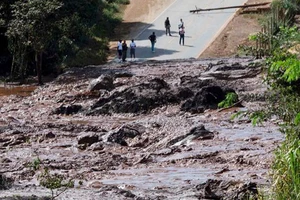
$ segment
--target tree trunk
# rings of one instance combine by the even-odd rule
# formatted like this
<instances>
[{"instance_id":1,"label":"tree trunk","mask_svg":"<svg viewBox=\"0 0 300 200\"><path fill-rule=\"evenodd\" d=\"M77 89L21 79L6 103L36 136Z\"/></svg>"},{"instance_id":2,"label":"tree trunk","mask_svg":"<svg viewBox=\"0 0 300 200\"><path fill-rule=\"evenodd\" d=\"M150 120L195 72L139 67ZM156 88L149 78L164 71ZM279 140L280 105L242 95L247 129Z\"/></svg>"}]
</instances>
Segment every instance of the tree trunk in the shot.
<instances>
[{"instance_id":1,"label":"tree trunk","mask_svg":"<svg viewBox=\"0 0 300 200\"><path fill-rule=\"evenodd\" d=\"M15 67L15 56L13 53L13 56L11 68L11 72L10 76L12 76L9 78L13 79L14 75Z\"/></svg>"},{"instance_id":2,"label":"tree trunk","mask_svg":"<svg viewBox=\"0 0 300 200\"><path fill-rule=\"evenodd\" d=\"M37 76L38 80L38 84L41 85L43 84L42 79L42 75L41 71L42 67L42 53L40 52L36 52L35 57L36 62Z\"/></svg>"}]
</instances>

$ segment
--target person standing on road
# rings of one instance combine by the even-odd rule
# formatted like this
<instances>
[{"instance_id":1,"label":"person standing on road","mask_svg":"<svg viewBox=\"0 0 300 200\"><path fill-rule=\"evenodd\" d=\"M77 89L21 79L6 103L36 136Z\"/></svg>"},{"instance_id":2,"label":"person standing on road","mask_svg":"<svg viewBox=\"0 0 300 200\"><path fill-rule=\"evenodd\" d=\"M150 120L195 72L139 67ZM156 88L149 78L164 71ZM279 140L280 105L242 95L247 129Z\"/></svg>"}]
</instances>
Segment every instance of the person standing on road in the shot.
<instances>
[{"instance_id":1,"label":"person standing on road","mask_svg":"<svg viewBox=\"0 0 300 200\"><path fill-rule=\"evenodd\" d=\"M122 57L122 40L119 40L117 44L117 49L119 61L121 61Z\"/></svg>"},{"instance_id":2,"label":"person standing on road","mask_svg":"<svg viewBox=\"0 0 300 200\"><path fill-rule=\"evenodd\" d=\"M170 23L168 16L165 21L165 22L166 36L168 33L170 37L171 36L170 29L171 26Z\"/></svg>"},{"instance_id":3,"label":"person standing on road","mask_svg":"<svg viewBox=\"0 0 300 200\"><path fill-rule=\"evenodd\" d=\"M180 19L180 22L178 26L179 30L181 28L185 28L184 25L184 23L182 19Z\"/></svg>"},{"instance_id":4,"label":"person standing on road","mask_svg":"<svg viewBox=\"0 0 300 200\"><path fill-rule=\"evenodd\" d=\"M125 62L126 61L127 53L127 48L128 50L127 44L125 39L122 44L122 61Z\"/></svg>"},{"instance_id":5,"label":"person standing on road","mask_svg":"<svg viewBox=\"0 0 300 200\"><path fill-rule=\"evenodd\" d=\"M154 31L148 38L150 40L151 44L151 48L152 52L155 52L154 47L154 46L156 42L156 36Z\"/></svg>"},{"instance_id":6,"label":"person standing on road","mask_svg":"<svg viewBox=\"0 0 300 200\"><path fill-rule=\"evenodd\" d=\"M184 45L184 38L185 32L184 28L180 28L179 30L180 40L179 38L179 42L180 46L182 41L182 45Z\"/></svg>"},{"instance_id":7,"label":"person standing on road","mask_svg":"<svg viewBox=\"0 0 300 200\"><path fill-rule=\"evenodd\" d=\"M136 45L134 41L134 40L133 38L130 44L130 52L131 60L135 59L135 51Z\"/></svg>"}]
</instances>

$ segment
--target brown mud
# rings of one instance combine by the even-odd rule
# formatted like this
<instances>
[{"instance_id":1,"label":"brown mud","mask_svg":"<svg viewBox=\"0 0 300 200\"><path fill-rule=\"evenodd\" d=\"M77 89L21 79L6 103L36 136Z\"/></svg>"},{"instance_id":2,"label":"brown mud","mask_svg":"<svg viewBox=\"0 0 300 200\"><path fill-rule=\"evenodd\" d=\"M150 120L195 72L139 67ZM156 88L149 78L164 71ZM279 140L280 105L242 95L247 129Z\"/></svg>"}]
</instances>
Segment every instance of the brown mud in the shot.
<instances>
[{"instance_id":1,"label":"brown mud","mask_svg":"<svg viewBox=\"0 0 300 200\"><path fill-rule=\"evenodd\" d=\"M247 118L231 119L232 115L240 111L249 111L257 109L265 104L264 99L266 88L262 81L260 60L248 58L227 58L207 60L177 60L173 61L114 64L108 64L101 66L90 66L83 69L73 69L59 76L55 81L38 88L29 96L1 96L0 125L0 159L2 179L10 181L6 188L0 192L0 199L10 199L17 195L22 199L31 198L41 199L46 196L51 196L50 190L40 186L39 175L46 166L53 173L60 174L75 181L75 187L65 191L56 199L204 199L208 198L239 199L248 194L256 195L256 188L270 187L269 171L274 150L284 138L278 130L276 120L265 122L259 126L253 126ZM125 103L130 107L131 103L154 102L153 92L145 87L150 83L157 87L153 81L162 80L168 89L160 89L159 94L176 94L183 86L198 94L203 89L194 86L200 83L221 87L229 87L237 93L241 102L240 106L224 109L202 107L191 112L182 110L183 104L196 97L186 97L181 93L182 100L171 103L163 102L158 106L144 108L149 110L138 110L134 107L125 112L103 114L91 111L115 110ZM98 90L91 89L91 83L105 75L113 77L112 88L105 80ZM101 107L96 107L101 102L119 93L118 102L108 102ZM133 98L122 99L124 91L132 91ZM37 169L33 169L33 163L39 158L41 162ZM142 91L150 91L148 96Z\"/></svg>"}]
</instances>

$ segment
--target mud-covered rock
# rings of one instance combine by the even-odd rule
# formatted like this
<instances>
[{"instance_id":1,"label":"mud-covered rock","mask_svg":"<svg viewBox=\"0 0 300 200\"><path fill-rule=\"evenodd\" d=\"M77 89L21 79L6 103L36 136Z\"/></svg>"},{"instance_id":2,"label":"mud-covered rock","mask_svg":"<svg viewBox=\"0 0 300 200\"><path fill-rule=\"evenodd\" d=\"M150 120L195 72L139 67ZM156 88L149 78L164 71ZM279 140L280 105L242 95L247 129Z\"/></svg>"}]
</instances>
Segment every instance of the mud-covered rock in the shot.
<instances>
[{"instance_id":1,"label":"mud-covered rock","mask_svg":"<svg viewBox=\"0 0 300 200\"><path fill-rule=\"evenodd\" d=\"M75 105L66 105L68 106L62 105L54 110L52 113L53 114L60 114L69 115L74 114L78 112L82 109L82 106L81 105L77 105L73 104Z\"/></svg>"},{"instance_id":2,"label":"mud-covered rock","mask_svg":"<svg viewBox=\"0 0 300 200\"><path fill-rule=\"evenodd\" d=\"M98 151L100 151L104 149L104 146L102 142L97 142L92 144L90 144L92 145L88 147L87 150Z\"/></svg>"},{"instance_id":3,"label":"mud-covered rock","mask_svg":"<svg viewBox=\"0 0 300 200\"><path fill-rule=\"evenodd\" d=\"M200 76L184 76L180 78L180 85L181 87L185 87L189 88L194 91L199 91L202 87L216 85L216 82L212 79L200 79Z\"/></svg>"},{"instance_id":4,"label":"mud-covered rock","mask_svg":"<svg viewBox=\"0 0 300 200\"><path fill-rule=\"evenodd\" d=\"M186 143L188 141L197 140L213 139L215 134L205 129L204 125L199 125L199 126L192 128L189 133L185 134L186 135L179 136L173 139L167 143L167 146L176 145L176 144L179 145Z\"/></svg>"},{"instance_id":5,"label":"mud-covered rock","mask_svg":"<svg viewBox=\"0 0 300 200\"><path fill-rule=\"evenodd\" d=\"M219 103L225 99L226 92L224 92L222 88L218 86L204 86L194 97L194 98L188 100L181 106L181 110L193 113L200 113L204 112L205 109L216 109L218 104Z\"/></svg>"},{"instance_id":6,"label":"mud-covered rock","mask_svg":"<svg viewBox=\"0 0 300 200\"><path fill-rule=\"evenodd\" d=\"M117 143L123 146L128 146L128 144L126 141L126 139L131 138L136 138L134 137L139 136L145 131L145 127L138 125L126 125L122 127L116 132L113 132L113 133L109 135L107 140L108 142Z\"/></svg>"},{"instance_id":7,"label":"mud-covered rock","mask_svg":"<svg viewBox=\"0 0 300 200\"><path fill-rule=\"evenodd\" d=\"M10 178L8 178L2 174L0 174L0 190L4 190L9 189L12 185L13 184L13 180Z\"/></svg>"},{"instance_id":8,"label":"mud-covered rock","mask_svg":"<svg viewBox=\"0 0 300 200\"><path fill-rule=\"evenodd\" d=\"M218 180L208 179L205 183L197 185L196 188L200 193L199 198L202 199L218 199L230 200L237 199L235 200L242 199L256 199L258 194L257 186L256 183L251 182L247 183L241 183L232 181Z\"/></svg>"},{"instance_id":9,"label":"mud-covered rock","mask_svg":"<svg viewBox=\"0 0 300 200\"><path fill-rule=\"evenodd\" d=\"M96 143L100 141L101 141L101 139L98 134L92 132L90 133L83 133L79 135L77 139L78 141L78 145L90 146L91 145L94 143Z\"/></svg>"},{"instance_id":10,"label":"mud-covered rock","mask_svg":"<svg viewBox=\"0 0 300 200\"><path fill-rule=\"evenodd\" d=\"M92 106L90 111L87 112L88 115L106 114L115 113L145 113L153 109L163 105L178 103L181 101L171 89L169 85L163 80L158 78L154 78L147 83L143 83L129 88L121 92L116 92L111 96L107 98L102 98Z\"/></svg>"},{"instance_id":11,"label":"mud-covered rock","mask_svg":"<svg viewBox=\"0 0 300 200\"><path fill-rule=\"evenodd\" d=\"M124 199L124 198L128 199L132 199L143 200L143 198L137 196L133 193L131 191L119 188L116 186L110 185L106 185L102 187L101 187L99 191L99 193L103 193L107 194L111 193L118 196L119 199Z\"/></svg>"},{"instance_id":12,"label":"mud-covered rock","mask_svg":"<svg viewBox=\"0 0 300 200\"><path fill-rule=\"evenodd\" d=\"M88 87L88 91L95 91L103 89L106 90L110 91L114 89L115 88L114 85L113 81L114 81L113 77L109 75L105 74L104 74L99 77L98 78L91 81Z\"/></svg>"},{"instance_id":13,"label":"mud-covered rock","mask_svg":"<svg viewBox=\"0 0 300 200\"><path fill-rule=\"evenodd\" d=\"M194 94L194 92L189 88L185 87L181 87L177 89L176 94L177 97L182 100L185 100L193 96Z\"/></svg>"},{"instance_id":14,"label":"mud-covered rock","mask_svg":"<svg viewBox=\"0 0 300 200\"><path fill-rule=\"evenodd\" d=\"M55 134L54 133L50 131L51 132L46 132L44 135L45 140L46 139L55 138Z\"/></svg>"}]
</instances>

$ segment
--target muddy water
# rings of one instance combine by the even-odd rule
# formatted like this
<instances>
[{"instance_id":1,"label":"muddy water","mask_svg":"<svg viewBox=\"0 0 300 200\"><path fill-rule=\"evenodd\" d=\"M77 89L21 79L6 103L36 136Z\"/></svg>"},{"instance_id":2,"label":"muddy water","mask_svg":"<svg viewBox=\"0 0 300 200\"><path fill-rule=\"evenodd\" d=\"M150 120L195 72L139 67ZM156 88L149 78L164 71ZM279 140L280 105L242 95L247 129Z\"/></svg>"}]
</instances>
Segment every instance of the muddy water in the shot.
<instances>
[{"instance_id":1,"label":"muddy water","mask_svg":"<svg viewBox=\"0 0 300 200\"><path fill-rule=\"evenodd\" d=\"M111 171L112 175L116 177L109 179L103 179L100 181L104 184L121 185L130 185L144 189L170 188L175 187L180 187L186 185L193 184L197 184L205 182L209 178L213 178L212 174L216 172L215 170L200 168L173 167L167 167L165 168L141 169L121 170Z\"/></svg>"},{"instance_id":2,"label":"muddy water","mask_svg":"<svg viewBox=\"0 0 300 200\"><path fill-rule=\"evenodd\" d=\"M38 87L34 86L7 86L3 87L3 86L1 87L0 85L0 96L19 95L17 96L28 96Z\"/></svg>"},{"instance_id":3,"label":"muddy water","mask_svg":"<svg viewBox=\"0 0 300 200\"><path fill-rule=\"evenodd\" d=\"M251 123L245 124L235 124L234 126L230 123L220 123L222 124L208 123L205 124L208 130L213 130L218 133L213 140L199 141L186 141L184 149L168 156L162 155L155 155L155 152L152 157L156 167L152 167L145 165L138 169L134 168L109 171L110 176L100 180L103 184L122 185L130 185L148 190L162 188L184 187L189 185L200 184L209 179L223 178L227 180L233 180L237 179L246 181L252 179L262 184L267 184L269 179L268 174L269 169L255 166L266 166L264 162L256 163L256 159L269 161L272 157L269 152L274 143L278 143L283 140L283 136L273 124L266 124L262 126L253 127ZM216 158L222 160L226 163L213 163ZM196 164L199 160L203 160L202 165ZM165 163L173 163L172 167ZM178 142L178 146L183 145ZM241 157L241 161L237 160ZM223 173L218 173L225 170ZM175 147L177 143L172 146Z\"/></svg>"},{"instance_id":4,"label":"muddy water","mask_svg":"<svg viewBox=\"0 0 300 200\"><path fill-rule=\"evenodd\" d=\"M77 81L82 73L77 72L74 84L58 84L54 83L34 92L29 96L23 98L15 95L1 98L0 123L3 129L0 137L3 141L0 145L1 154L0 159L1 170L6 171L5 176L14 178L14 187L0 192L0 198L8 196L21 195L28 196L32 195L45 196L52 195L48 189L40 187L36 179L41 170L33 172L26 166L38 157L55 172L62 173L82 184L76 184L75 188L69 189L57 199L88 200L97 199L106 200L121 200L129 199L130 194L116 188L122 188L146 199L195 199L199 193L194 187L210 179L232 180L245 182L249 181L270 185L268 174L271 166L274 150L283 139L276 123L266 122L261 126L253 127L251 123L245 119L231 120L231 116L237 112L255 108L260 102L245 102L244 108L233 108L220 111L207 111L203 113L193 114L180 111L180 105L170 105L160 107L146 114L120 114L92 116L87 116L82 113L67 116L50 114L54 108L58 108L63 104L78 104L86 108L90 107L96 99L77 98L85 92L90 80ZM175 63L166 65L148 63L143 65L115 68L125 70L136 76L129 79L125 86L121 86L115 90L122 90L134 85L148 81L148 76L155 77L163 77L169 83L177 86L184 75L194 76L201 73L205 67L199 64ZM144 127L139 130L141 135L134 138L126 138L126 147L106 141L108 137L124 125L134 125ZM191 129L204 124L205 129L214 133L214 138L207 140L199 140L187 138L169 146L169 142L179 137L189 133ZM264 87L259 85L258 76L227 84L239 86L240 94L251 93L262 93ZM78 144L79 138L87 134L98 134L102 140L84 149ZM105 68L101 67L97 73L95 68L85 69L85 74L95 78L95 73L102 74ZM21 94L17 92L9 93L6 88L5 94ZM21 87L11 91L25 91ZM110 70L115 66L107 66ZM195 198L185 198L189 195Z\"/></svg>"}]
</instances>

